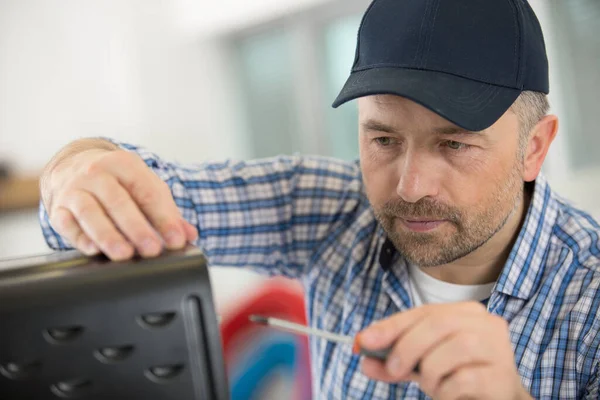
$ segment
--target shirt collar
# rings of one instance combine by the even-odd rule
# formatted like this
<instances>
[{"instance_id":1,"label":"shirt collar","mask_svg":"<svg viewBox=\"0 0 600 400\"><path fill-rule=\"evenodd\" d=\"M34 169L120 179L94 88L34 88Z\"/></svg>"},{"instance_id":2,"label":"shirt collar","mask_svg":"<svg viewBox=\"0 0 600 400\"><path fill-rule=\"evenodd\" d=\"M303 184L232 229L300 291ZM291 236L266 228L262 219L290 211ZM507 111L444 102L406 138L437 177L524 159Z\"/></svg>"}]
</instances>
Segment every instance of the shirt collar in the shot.
<instances>
[{"instance_id":1,"label":"shirt collar","mask_svg":"<svg viewBox=\"0 0 600 400\"><path fill-rule=\"evenodd\" d=\"M525 220L498 280L494 290L524 300L529 299L536 289L544 272L545 261L554 226L558 216L559 205L544 175L540 173L535 181L533 194Z\"/></svg>"},{"instance_id":2,"label":"shirt collar","mask_svg":"<svg viewBox=\"0 0 600 400\"><path fill-rule=\"evenodd\" d=\"M495 286L494 290L521 299L529 299L536 288L544 271L545 256L552 233L558 214L558 204L544 175L540 173L536 179L533 193L525 219L518 236ZM386 270L390 268L396 253L394 246L380 226L380 232L384 239L380 249L379 260L381 266Z\"/></svg>"}]
</instances>

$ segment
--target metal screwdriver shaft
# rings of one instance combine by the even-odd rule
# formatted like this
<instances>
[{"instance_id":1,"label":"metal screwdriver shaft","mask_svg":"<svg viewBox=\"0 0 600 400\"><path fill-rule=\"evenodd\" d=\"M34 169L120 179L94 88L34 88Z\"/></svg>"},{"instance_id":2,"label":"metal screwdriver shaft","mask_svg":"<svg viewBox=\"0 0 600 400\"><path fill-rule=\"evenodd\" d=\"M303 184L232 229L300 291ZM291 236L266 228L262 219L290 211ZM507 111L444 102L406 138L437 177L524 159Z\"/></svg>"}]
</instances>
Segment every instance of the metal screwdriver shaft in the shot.
<instances>
[{"instance_id":1,"label":"metal screwdriver shaft","mask_svg":"<svg viewBox=\"0 0 600 400\"><path fill-rule=\"evenodd\" d=\"M327 340L339 343L352 345L355 342L353 337L341 335L325 331L295 323L275 318L256 315L253 315L248 318L253 322L277 328L293 333L300 334L317 336Z\"/></svg>"},{"instance_id":2,"label":"metal screwdriver shaft","mask_svg":"<svg viewBox=\"0 0 600 400\"><path fill-rule=\"evenodd\" d=\"M353 346L353 351L368 357L377 359L384 362L392 348L388 348L379 350L369 350L361 348L357 343L355 337L337 334L291 322L275 318L256 315L252 315L248 318L253 322L259 324L268 326L295 334L312 335L323 339L338 343Z\"/></svg>"}]
</instances>

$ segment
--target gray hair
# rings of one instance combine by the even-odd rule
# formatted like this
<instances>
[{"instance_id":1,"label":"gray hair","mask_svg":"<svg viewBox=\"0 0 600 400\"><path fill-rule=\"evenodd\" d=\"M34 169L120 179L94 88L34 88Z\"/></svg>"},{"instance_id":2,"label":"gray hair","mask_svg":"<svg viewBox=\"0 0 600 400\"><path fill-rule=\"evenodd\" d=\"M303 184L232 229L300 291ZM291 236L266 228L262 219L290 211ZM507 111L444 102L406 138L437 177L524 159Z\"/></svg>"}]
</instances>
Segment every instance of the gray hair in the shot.
<instances>
[{"instance_id":1,"label":"gray hair","mask_svg":"<svg viewBox=\"0 0 600 400\"><path fill-rule=\"evenodd\" d=\"M519 130L519 155L523 158L526 150L527 140L531 131L535 126L548 112L550 108L550 105L546 94L540 92L528 91L523 91L511 107L512 112L516 114L519 120L520 127Z\"/></svg>"}]
</instances>

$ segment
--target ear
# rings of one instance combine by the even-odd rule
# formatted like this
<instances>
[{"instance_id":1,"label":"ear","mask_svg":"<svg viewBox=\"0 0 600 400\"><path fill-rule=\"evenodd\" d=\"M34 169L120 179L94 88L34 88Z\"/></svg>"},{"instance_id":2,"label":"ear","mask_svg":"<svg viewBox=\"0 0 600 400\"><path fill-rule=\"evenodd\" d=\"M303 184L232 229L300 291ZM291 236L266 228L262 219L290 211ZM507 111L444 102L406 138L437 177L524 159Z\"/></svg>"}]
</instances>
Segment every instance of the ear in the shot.
<instances>
[{"instance_id":1,"label":"ear","mask_svg":"<svg viewBox=\"0 0 600 400\"><path fill-rule=\"evenodd\" d=\"M540 171L550 146L557 133L559 124L557 115L547 115L539 121L530 133L524 160L523 176L525 181L529 182L535 180Z\"/></svg>"}]
</instances>

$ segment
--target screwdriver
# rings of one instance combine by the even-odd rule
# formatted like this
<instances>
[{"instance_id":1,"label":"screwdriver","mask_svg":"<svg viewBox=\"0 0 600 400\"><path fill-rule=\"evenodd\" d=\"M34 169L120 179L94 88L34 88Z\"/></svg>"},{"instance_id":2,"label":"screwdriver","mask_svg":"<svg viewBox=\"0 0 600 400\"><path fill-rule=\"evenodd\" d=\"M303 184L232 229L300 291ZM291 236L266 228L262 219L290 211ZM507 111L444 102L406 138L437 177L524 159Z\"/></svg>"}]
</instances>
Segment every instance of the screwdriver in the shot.
<instances>
[{"instance_id":1,"label":"screwdriver","mask_svg":"<svg viewBox=\"0 0 600 400\"><path fill-rule=\"evenodd\" d=\"M391 347L378 350L368 350L361 347L358 342L358 336L353 337L345 335L341 335L309 327L281 319L256 315L251 315L249 318L252 322L292 333L314 336L333 342L347 345L351 345L354 353L358 354L385 362L392 349Z\"/></svg>"}]
</instances>

